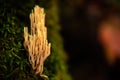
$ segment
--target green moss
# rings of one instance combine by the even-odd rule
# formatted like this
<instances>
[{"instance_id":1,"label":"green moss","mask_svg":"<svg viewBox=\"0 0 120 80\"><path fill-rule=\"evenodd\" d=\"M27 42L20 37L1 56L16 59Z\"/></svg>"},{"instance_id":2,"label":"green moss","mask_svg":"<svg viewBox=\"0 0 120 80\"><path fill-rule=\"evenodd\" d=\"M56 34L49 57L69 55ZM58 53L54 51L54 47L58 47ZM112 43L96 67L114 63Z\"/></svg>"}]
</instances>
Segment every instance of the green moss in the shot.
<instances>
[{"instance_id":1,"label":"green moss","mask_svg":"<svg viewBox=\"0 0 120 80\"><path fill-rule=\"evenodd\" d=\"M59 23L59 21L57 13L57 9L56 0L47 0L49 1L42 0L38 0L38 2L34 2L34 0L20 0L16 2L16 0L0 0L0 80L39 80L37 79L42 80L39 76L35 75L34 76L34 72L32 69L30 64L29 63L26 51L24 50L23 43L24 39L23 34L23 30L24 26L29 26L30 24L29 15L31 11L35 5L36 4L45 8L46 14L46 25L48 28L48 37L49 43L50 41L52 45L51 54L45 62L44 70L44 74L48 75L50 80L70 80L70 78L67 72L67 68L66 63L65 63L67 59L66 54L63 49L63 44L62 39L59 33L60 28Z\"/></svg>"}]
</instances>

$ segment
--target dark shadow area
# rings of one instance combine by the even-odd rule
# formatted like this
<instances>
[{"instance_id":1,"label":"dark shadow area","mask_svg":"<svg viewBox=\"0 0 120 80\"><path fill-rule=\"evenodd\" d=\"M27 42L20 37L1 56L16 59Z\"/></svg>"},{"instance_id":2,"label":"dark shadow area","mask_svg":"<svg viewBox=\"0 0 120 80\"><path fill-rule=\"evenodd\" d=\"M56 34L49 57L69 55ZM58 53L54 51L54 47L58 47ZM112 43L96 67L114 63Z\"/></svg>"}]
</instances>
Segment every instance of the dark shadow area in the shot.
<instances>
[{"instance_id":1,"label":"dark shadow area","mask_svg":"<svg viewBox=\"0 0 120 80\"><path fill-rule=\"evenodd\" d=\"M103 51L103 47L99 41L98 38L98 33L97 31L100 24L101 19L107 12L106 10L114 5L117 6L117 4L112 2L105 0L70 0L72 1L66 0L61 0L59 1L60 15L60 23L62 27L61 33L64 39L64 47L67 52L68 52L69 58L68 65L69 63L69 71L71 72L71 76L72 74L74 80L119 80L120 68L119 63L115 62L114 67L108 64L105 56L105 52ZM118 60L117 60L118 62L120 61Z\"/></svg>"}]
</instances>

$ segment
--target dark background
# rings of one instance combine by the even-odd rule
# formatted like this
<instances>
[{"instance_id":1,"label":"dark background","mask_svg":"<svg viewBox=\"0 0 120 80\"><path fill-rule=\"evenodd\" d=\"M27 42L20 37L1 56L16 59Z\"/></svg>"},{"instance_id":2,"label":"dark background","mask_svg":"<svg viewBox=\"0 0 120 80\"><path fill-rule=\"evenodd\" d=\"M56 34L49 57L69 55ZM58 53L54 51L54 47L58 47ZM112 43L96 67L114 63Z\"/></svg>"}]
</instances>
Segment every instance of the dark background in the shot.
<instances>
[{"instance_id":1,"label":"dark background","mask_svg":"<svg viewBox=\"0 0 120 80\"><path fill-rule=\"evenodd\" d=\"M64 47L68 54L69 58L68 64L69 66L69 70L74 80L118 80L117 77L115 77L111 78L111 75L116 74L114 75L119 75L119 73L117 73L108 68L108 63L107 65L106 61L102 47L97 38L97 28L99 24L99 21L102 16L107 8L113 6L113 5L117 6L119 5L119 1L115 0L111 1L113 0L59 0L59 6L60 10L59 14L60 18L60 23L62 27L61 31L61 35L63 36L64 43ZM91 13L87 10L92 6L90 5L94 5L94 7L92 7L92 10L90 9L93 13L89 14ZM115 67L114 69L116 69ZM93 9L94 8L96 9Z\"/></svg>"}]
</instances>

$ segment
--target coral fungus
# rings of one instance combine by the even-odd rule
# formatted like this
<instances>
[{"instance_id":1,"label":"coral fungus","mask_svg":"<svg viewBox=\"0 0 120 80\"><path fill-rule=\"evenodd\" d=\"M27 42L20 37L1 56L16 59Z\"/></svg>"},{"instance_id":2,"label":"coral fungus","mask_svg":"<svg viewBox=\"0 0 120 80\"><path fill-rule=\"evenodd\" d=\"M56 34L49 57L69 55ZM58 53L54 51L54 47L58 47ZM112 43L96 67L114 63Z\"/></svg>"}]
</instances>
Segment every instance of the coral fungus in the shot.
<instances>
[{"instance_id":1,"label":"coral fungus","mask_svg":"<svg viewBox=\"0 0 120 80\"><path fill-rule=\"evenodd\" d=\"M30 13L31 28L30 35L28 32L28 28L26 27L24 27L24 46L27 51L28 51L29 61L32 66L32 67L36 74L39 74L40 76L42 75L44 62L46 59L50 54L50 49L51 45L52 44L48 43L47 36L47 28L45 26L45 16L44 9L39 7L40 6L35 6L35 7L31 14Z\"/></svg>"}]
</instances>

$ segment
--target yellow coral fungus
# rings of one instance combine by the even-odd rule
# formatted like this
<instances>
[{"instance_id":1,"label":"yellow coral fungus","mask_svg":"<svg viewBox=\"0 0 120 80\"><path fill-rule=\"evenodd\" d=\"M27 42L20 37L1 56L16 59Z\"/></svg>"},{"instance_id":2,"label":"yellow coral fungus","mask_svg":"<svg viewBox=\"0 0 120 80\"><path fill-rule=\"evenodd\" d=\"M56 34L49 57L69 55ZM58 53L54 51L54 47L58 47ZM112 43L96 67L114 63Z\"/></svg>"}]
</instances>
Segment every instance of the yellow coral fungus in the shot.
<instances>
[{"instance_id":1,"label":"yellow coral fungus","mask_svg":"<svg viewBox=\"0 0 120 80\"><path fill-rule=\"evenodd\" d=\"M29 61L32 66L32 67L36 74L39 74L40 76L42 75L44 62L46 59L50 54L50 49L51 45L52 44L48 43L47 36L47 28L45 26L45 16L44 9L39 7L40 6L35 6L34 11L33 10L31 14L30 15L31 27L31 31L30 35L28 32L28 28L26 27L24 27L24 46L27 51L28 51Z\"/></svg>"}]
</instances>

